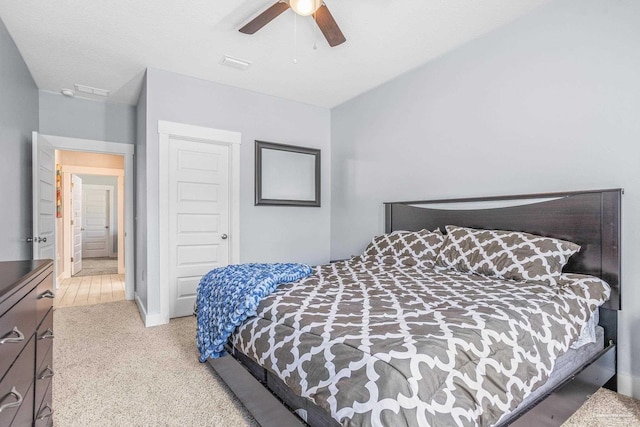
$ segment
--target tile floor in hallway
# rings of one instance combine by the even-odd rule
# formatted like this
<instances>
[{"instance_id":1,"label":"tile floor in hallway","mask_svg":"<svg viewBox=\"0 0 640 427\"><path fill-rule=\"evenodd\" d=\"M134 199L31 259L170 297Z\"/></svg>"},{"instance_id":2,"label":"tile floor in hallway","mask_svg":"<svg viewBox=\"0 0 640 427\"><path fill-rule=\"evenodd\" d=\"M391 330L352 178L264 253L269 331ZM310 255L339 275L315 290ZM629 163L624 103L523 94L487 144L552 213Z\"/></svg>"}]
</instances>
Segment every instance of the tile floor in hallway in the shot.
<instances>
[{"instance_id":1,"label":"tile floor in hallway","mask_svg":"<svg viewBox=\"0 0 640 427\"><path fill-rule=\"evenodd\" d=\"M76 277L65 279L59 284L54 301L54 307L60 307L77 306L97 304L105 302L117 301L125 299L125 290L124 275L116 274L111 274L107 275L103 275Z\"/></svg>"}]
</instances>

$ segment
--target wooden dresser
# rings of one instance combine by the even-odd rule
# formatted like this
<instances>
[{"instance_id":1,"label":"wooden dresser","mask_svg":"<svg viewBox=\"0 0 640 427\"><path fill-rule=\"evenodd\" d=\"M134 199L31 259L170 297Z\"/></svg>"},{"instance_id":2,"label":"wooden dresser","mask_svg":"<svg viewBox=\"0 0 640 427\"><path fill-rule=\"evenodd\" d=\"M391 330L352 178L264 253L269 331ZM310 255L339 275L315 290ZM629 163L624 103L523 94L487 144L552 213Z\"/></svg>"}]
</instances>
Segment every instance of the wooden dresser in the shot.
<instances>
[{"instance_id":1,"label":"wooden dresser","mask_svg":"<svg viewBox=\"0 0 640 427\"><path fill-rule=\"evenodd\" d=\"M49 260L0 262L0 426L49 426L53 425L52 392L51 379L53 375L53 300L54 296L53 283L53 263Z\"/></svg>"}]
</instances>

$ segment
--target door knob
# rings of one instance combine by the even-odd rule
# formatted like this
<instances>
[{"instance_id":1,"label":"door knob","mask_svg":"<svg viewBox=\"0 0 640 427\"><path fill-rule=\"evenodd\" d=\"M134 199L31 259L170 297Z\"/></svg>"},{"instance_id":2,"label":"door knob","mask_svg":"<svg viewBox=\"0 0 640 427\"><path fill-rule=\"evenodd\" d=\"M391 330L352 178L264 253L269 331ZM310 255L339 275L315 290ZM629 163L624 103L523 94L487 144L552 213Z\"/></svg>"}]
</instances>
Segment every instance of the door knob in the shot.
<instances>
[{"instance_id":1,"label":"door knob","mask_svg":"<svg viewBox=\"0 0 640 427\"><path fill-rule=\"evenodd\" d=\"M45 238L41 237L37 236L38 237L29 237L25 240L30 243L34 242L39 243L46 243L48 238L44 237Z\"/></svg>"},{"instance_id":2,"label":"door knob","mask_svg":"<svg viewBox=\"0 0 640 427\"><path fill-rule=\"evenodd\" d=\"M222 240L226 240L228 237L228 235L227 234L223 234L220 236Z\"/></svg>"}]
</instances>

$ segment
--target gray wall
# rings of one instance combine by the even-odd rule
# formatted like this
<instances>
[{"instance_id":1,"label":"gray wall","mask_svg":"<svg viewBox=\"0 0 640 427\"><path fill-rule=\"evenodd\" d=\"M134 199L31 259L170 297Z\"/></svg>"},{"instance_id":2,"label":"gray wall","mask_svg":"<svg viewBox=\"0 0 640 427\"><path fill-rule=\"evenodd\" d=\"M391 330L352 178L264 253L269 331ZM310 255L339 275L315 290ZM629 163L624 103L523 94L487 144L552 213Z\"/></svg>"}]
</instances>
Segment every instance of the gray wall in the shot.
<instances>
[{"instance_id":1,"label":"gray wall","mask_svg":"<svg viewBox=\"0 0 640 427\"><path fill-rule=\"evenodd\" d=\"M135 281L135 293L140 302L145 309L147 305L146 268L147 253L146 210L146 158L147 132L146 134L147 120L147 79L145 74L142 87L138 100L136 114L136 145L135 168L135 228L135 266L136 270Z\"/></svg>"},{"instance_id":2,"label":"gray wall","mask_svg":"<svg viewBox=\"0 0 640 427\"><path fill-rule=\"evenodd\" d=\"M147 69L147 105L146 188L137 194L146 196L146 216L138 215L139 227L143 226L140 222L146 219L147 281L137 286L146 286L148 293L147 310L149 314L159 313L159 281L158 175L158 119L239 132L242 134L240 177L240 262L267 262L286 261L316 264L328 261L330 244L330 113L328 109L303 104L211 82L154 69ZM322 208L254 206L254 143L256 139L322 149L322 203Z\"/></svg>"},{"instance_id":3,"label":"gray wall","mask_svg":"<svg viewBox=\"0 0 640 427\"><path fill-rule=\"evenodd\" d=\"M0 198L3 207L0 211L0 261L32 259L32 246L26 242L26 238L31 235L32 226L31 173L31 131L38 131L38 91L34 81L22 57L2 21L0 19L0 151Z\"/></svg>"},{"instance_id":4,"label":"gray wall","mask_svg":"<svg viewBox=\"0 0 640 427\"><path fill-rule=\"evenodd\" d=\"M42 134L68 137L134 144L136 140L136 107L123 104L111 103L74 97L67 97L53 92L39 91L40 107L39 126Z\"/></svg>"},{"instance_id":5,"label":"gray wall","mask_svg":"<svg viewBox=\"0 0 640 427\"><path fill-rule=\"evenodd\" d=\"M640 2L635 0L605 1L593 0L558 0L503 28L332 110L332 206L331 255L338 258L361 252L372 235L382 230L382 201L461 197L623 187L623 299L619 353L621 391L640 397L640 359L631 355L640 353L640 265L640 77Z\"/></svg>"}]
</instances>

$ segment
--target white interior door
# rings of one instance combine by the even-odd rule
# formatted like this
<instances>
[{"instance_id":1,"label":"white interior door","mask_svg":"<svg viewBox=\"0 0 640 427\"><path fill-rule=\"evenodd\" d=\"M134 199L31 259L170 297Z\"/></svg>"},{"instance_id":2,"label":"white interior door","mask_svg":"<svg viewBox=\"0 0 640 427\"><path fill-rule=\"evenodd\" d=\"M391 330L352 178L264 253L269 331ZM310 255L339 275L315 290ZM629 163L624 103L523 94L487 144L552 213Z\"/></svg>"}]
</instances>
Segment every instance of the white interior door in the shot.
<instances>
[{"instance_id":1,"label":"white interior door","mask_svg":"<svg viewBox=\"0 0 640 427\"><path fill-rule=\"evenodd\" d=\"M84 226L83 239L83 250L82 255L84 258L109 257L109 227L110 221L109 214L110 190L96 186L85 185L83 192L83 222Z\"/></svg>"},{"instance_id":2,"label":"white interior door","mask_svg":"<svg viewBox=\"0 0 640 427\"><path fill-rule=\"evenodd\" d=\"M51 259L55 261L55 220L56 216L55 189L55 148L45 139L39 136L37 132L32 133L32 154L33 218L32 228L33 232L33 259Z\"/></svg>"},{"instance_id":3,"label":"white interior door","mask_svg":"<svg viewBox=\"0 0 640 427\"><path fill-rule=\"evenodd\" d=\"M82 270L82 259L83 237L82 226L83 228L83 220L82 216L83 210L83 196L82 179L78 176L72 173L71 178L71 204L72 218L71 222L72 242L72 253L71 274L74 275L78 273Z\"/></svg>"},{"instance_id":4,"label":"white interior door","mask_svg":"<svg viewBox=\"0 0 640 427\"><path fill-rule=\"evenodd\" d=\"M170 318L192 315L198 284L202 276L212 269L229 264L229 146L184 140L171 137L169 141L168 165L169 169L169 254Z\"/></svg>"}]
</instances>

